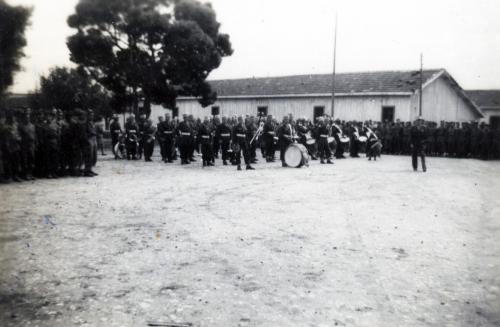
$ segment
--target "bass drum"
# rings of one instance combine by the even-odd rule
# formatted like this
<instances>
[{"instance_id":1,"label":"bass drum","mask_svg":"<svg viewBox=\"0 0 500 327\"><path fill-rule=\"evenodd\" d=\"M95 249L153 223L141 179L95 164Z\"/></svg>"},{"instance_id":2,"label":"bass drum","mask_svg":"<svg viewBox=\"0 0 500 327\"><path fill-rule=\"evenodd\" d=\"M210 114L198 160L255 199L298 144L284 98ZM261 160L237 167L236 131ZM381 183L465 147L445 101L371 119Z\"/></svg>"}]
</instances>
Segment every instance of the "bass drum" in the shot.
<instances>
[{"instance_id":1,"label":"bass drum","mask_svg":"<svg viewBox=\"0 0 500 327\"><path fill-rule=\"evenodd\" d=\"M284 156L285 162L289 167L299 168L303 166L308 166L309 158L307 150L303 144L292 143L287 149Z\"/></svg>"}]
</instances>

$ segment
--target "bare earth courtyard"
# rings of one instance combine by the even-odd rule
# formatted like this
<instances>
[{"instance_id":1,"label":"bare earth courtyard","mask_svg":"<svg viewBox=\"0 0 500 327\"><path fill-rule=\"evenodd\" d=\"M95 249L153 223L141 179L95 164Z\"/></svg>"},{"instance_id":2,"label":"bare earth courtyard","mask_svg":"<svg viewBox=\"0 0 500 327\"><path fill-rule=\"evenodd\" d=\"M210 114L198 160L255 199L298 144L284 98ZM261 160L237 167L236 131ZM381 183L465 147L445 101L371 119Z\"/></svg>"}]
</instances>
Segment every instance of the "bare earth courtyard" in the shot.
<instances>
[{"instance_id":1,"label":"bare earth courtyard","mask_svg":"<svg viewBox=\"0 0 500 327\"><path fill-rule=\"evenodd\" d=\"M383 157L381 161L369 162L364 158L339 161L333 166L312 163L308 169L285 169L276 164L258 164L255 171L236 172L234 166L200 169L200 162L189 167L159 163L115 161L108 158L98 162L99 177L91 179L73 178L0 186L0 326L147 326L150 322L186 326L500 326L500 163L471 160L429 159L429 172L413 173L409 157Z\"/></svg>"}]
</instances>

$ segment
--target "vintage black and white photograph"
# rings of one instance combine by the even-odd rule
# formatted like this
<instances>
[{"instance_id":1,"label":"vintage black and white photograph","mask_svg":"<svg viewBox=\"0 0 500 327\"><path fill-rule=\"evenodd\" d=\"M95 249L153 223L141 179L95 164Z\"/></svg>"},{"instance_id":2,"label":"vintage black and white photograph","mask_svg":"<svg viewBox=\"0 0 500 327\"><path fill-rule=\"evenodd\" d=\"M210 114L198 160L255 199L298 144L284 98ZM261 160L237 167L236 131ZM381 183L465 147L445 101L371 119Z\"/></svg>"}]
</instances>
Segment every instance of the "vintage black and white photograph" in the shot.
<instances>
[{"instance_id":1,"label":"vintage black and white photograph","mask_svg":"<svg viewBox=\"0 0 500 327\"><path fill-rule=\"evenodd\" d=\"M0 327L321 327L340 326L363 327L500 327L500 1L487 0L0 0Z\"/></svg>"}]
</instances>

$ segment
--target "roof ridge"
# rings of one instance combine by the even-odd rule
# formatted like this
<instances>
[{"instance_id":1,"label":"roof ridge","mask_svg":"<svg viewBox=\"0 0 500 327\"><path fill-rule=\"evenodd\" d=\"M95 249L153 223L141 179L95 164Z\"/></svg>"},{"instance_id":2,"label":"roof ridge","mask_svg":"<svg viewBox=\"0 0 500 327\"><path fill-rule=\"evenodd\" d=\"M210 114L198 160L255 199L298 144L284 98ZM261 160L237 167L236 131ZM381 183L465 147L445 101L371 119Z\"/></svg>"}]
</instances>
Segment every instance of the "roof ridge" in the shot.
<instances>
[{"instance_id":1,"label":"roof ridge","mask_svg":"<svg viewBox=\"0 0 500 327\"><path fill-rule=\"evenodd\" d=\"M222 79L206 80L209 82L230 81L247 80L263 79L286 78L302 77L319 76L331 76L333 73L318 73L314 74L295 74L291 75L271 76L258 76L238 78L230 78ZM346 72L336 73L336 75L363 74L398 73L406 73L418 71L420 70L416 69L414 70L384 70L368 71ZM434 72L447 71L443 68L430 68L422 70L425 72Z\"/></svg>"}]
</instances>

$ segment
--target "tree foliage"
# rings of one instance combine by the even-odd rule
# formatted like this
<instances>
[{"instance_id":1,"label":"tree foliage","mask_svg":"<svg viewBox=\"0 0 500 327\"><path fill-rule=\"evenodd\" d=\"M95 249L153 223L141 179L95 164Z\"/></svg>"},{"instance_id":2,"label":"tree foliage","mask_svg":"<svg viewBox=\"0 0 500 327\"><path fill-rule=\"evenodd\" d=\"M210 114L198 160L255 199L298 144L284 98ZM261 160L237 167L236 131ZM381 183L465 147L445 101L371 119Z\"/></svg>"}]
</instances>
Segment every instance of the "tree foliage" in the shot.
<instances>
[{"instance_id":1,"label":"tree foliage","mask_svg":"<svg viewBox=\"0 0 500 327\"><path fill-rule=\"evenodd\" d=\"M36 108L42 108L46 109L55 108L65 111L73 110L76 108L93 109L97 115L105 117L110 117L112 113L110 105L110 97L105 89L100 85L94 82L83 70L77 69L70 69L62 67L57 67L52 69L48 75L41 77L40 84L40 90L31 97L32 105Z\"/></svg>"},{"instance_id":2,"label":"tree foliage","mask_svg":"<svg viewBox=\"0 0 500 327\"><path fill-rule=\"evenodd\" d=\"M216 101L216 95L206 81L208 74L220 65L223 57L233 54L228 34L220 34L216 15L210 4L202 4L195 0L81 0L76 7L76 13L68 18L69 26L78 30L67 42L71 54L71 60L87 71L93 77L113 93L115 104L136 103L143 98L145 110L148 114L150 103L162 104L174 109L177 96L196 96L204 107Z\"/></svg>"},{"instance_id":3,"label":"tree foliage","mask_svg":"<svg viewBox=\"0 0 500 327\"><path fill-rule=\"evenodd\" d=\"M23 49L26 45L25 32L27 26L31 15L31 9L19 6L9 6L4 0L0 0L0 97L13 83L14 73L20 69L20 59L24 56Z\"/></svg>"}]
</instances>

